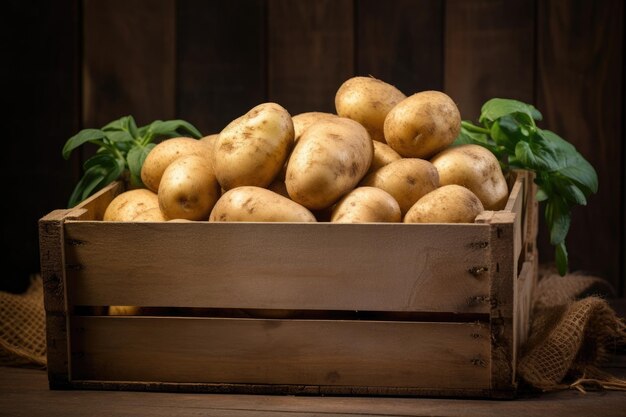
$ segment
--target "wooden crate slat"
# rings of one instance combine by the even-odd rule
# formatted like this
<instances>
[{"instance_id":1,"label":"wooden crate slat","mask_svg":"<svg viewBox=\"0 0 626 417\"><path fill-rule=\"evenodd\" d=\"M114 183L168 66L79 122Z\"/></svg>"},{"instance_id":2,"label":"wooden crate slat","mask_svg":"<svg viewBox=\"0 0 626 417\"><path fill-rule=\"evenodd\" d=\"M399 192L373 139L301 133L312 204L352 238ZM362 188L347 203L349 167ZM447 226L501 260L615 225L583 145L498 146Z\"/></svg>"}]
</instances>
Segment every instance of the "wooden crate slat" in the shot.
<instances>
[{"instance_id":1,"label":"wooden crate slat","mask_svg":"<svg viewBox=\"0 0 626 417\"><path fill-rule=\"evenodd\" d=\"M72 305L119 305L246 308L412 311L432 311L478 313L489 312L488 304L473 301L489 295L489 273L471 274L489 264L489 226L479 224L445 225L362 224L208 223L110 223L112 222L66 222L68 289Z\"/></svg>"},{"instance_id":2,"label":"wooden crate slat","mask_svg":"<svg viewBox=\"0 0 626 417\"><path fill-rule=\"evenodd\" d=\"M200 318L108 317L72 317L72 332L78 335L72 346L72 380L193 382L222 383L334 385L347 386L410 386L477 389L489 387L489 367L490 338L488 325L478 323L443 323L300 320L268 320Z\"/></svg>"}]
</instances>

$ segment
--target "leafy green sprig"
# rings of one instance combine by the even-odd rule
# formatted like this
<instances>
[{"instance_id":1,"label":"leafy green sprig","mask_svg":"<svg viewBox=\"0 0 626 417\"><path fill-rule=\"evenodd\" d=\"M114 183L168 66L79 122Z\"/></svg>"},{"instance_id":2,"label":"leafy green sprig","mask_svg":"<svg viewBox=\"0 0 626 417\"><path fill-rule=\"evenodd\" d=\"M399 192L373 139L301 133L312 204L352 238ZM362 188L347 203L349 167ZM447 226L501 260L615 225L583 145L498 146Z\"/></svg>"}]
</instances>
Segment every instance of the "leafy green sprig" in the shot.
<instances>
[{"instance_id":1,"label":"leafy green sprig","mask_svg":"<svg viewBox=\"0 0 626 417\"><path fill-rule=\"evenodd\" d=\"M598 180L596 171L590 163L578 152L574 146L553 132L539 128L535 123L542 120L542 114L533 106L516 100L495 98L486 102L482 107L478 126L464 120L461 125L461 131L454 144L474 143L483 146L494 153L504 169L517 168L533 171L536 175L535 182L538 186L537 200L545 203L544 215L549 231L551 244L555 246L555 261L560 274L564 275L568 269L568 255L565 242L571 223L571 209L576 205L586 205L590 195L598 191Z\"/></svg>"},{"instance_id":2,"label":"leafy green sprig","mask_svg":"<svg viewBox=\"0 0 626 417\"><path fill-rule=\"evenodd\" d=\"M181 136L200 138L201 134L193 125L183 120L170 120L166 121L158 120L141 127L137 127L133 116L125 116L108 124L99 129L84 129L73 136L65 143L62 153L65 159L69 158L73 150L87 143L98 145L97 153L83 163L84 174L75 187L69 199L68 207L73 207L94 193L128 172L130 187L142 187L141 170L144 160L152 148L157 145L153 141L160 139Z\"/></svg>"}]
</instances>

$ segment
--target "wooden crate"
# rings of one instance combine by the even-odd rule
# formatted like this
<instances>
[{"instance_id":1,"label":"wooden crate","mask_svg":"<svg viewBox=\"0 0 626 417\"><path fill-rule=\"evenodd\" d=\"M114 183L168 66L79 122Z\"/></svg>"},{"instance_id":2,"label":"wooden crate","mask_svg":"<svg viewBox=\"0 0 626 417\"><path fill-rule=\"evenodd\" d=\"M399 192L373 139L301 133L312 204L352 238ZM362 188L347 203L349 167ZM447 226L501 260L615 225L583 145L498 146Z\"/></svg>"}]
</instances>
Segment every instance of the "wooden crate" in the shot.
<instances>
[{"instance_id":1,"label":"wooden crate","mask_svg":"<svg viewBox=\"0 0 626 417\"><path fill-rule=\"evenodd\" d=\"M483 213L473 224L361 224L211 223L207 222L123 223L99 221L112 198L124 189L116 182L72 210L55 210L40 220L41 265L45 288L50 388L154 390L212 392L365 395L429 395L506 398L514 397L517 350L526 337L537 263L535 246L537 206L531 174L521 171L512 173L510 198L504 211ZM110 316L102 313L108 305L142 306L142 313L134 316Z\"/></svg>"}]
</instances>

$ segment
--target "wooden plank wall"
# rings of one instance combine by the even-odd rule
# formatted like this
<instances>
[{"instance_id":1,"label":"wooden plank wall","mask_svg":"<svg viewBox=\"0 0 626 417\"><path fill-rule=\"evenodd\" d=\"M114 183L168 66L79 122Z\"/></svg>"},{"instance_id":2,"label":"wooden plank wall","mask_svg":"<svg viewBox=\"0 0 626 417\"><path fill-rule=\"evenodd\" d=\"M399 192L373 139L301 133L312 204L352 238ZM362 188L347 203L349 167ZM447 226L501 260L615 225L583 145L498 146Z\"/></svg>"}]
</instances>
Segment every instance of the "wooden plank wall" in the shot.
<instances>
[{"instance_id":1,"label":"wooden plank wall","mask_svg":"<svg viewBox=\"0 0 626 417\"><path fill-rule=\"evenodd\" d=\"M601 188L585 208L576 209L568 242L572 268L604 276L624 295L626 208L624 125L624 8L622 0L583 2L572 0L313 0L227 0L213 1L188 0L65 0L47 11L35 8L35 1L11 2L14 16L34 22L23 42L58 66L48 67L47 89L37 96L42 105L27 107L21 121L39 117L37 168L27 177L32 191L42 196L10 229L9 236L18 234L26 220L32 232L27 242L15 249L17 258L31 261L32 271L39 267L31 257L17 255L32 251L36 230L33 222L52 209L62 207L69 193L68 181L77 179L80 161L66 162L57 157L65 139L82 127L96 127L125 114L134 114L140 123L175 117L192 121L205 134L214 133L258 103L275 100L294 114L309 110L334 111L334 91L349 76L370 74L396 85L407 94L426 89L441 89L456 99L464 119L477 119L482 102L494 96L514 98L533 103L544 113L543 127L552 129L576 145L598 170ZM40 68L31 54L30 59L17 64L14 75L37 94L28 81ZM540 258L543 263L554 258L544 229L540 228ZM12 154L31 149L27 141L12 146ZM43 171L52 174L42 180Z\"/></svg>"}]
</instances>

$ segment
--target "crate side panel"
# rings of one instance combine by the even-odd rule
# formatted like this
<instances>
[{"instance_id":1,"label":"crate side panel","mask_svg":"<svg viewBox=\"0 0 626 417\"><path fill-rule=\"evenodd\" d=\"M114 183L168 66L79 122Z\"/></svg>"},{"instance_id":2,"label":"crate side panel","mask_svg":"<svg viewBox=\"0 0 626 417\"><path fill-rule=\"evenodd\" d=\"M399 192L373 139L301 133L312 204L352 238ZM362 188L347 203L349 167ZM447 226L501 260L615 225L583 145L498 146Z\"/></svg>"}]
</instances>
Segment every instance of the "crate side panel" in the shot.
<instances>
[{"instance_id":1,"label":"crate side panel","mask_svg":"<svg viewBox=\"0 0 626 417\"><path fill-rule=\"evenodd\" d=\"M178 382L183 383L226 383L409 387L450 389L469 388L489 388L490 371L489 362L490 345L488 325L479 323L445 323L297 320L274 320L195 318L119 317L92 317L73 317L72 331L77 335L72 345L74 380Z\"/></svg>"},{"instance_id":2,"label":"crate side panel","mask_svg":"<svg viewBox=\"0 0 626 417\"><path fill-rule=\"evenodd\" d=\"M68 291L71 305L121 305L195 307L398 311L428 311L488 313L488 304L472 302L489 295L489 275L481 272L489 263L489 225L483 225L324 224L184 223L134 223L74 222L66 224Z\"/></svg>"}]
</instances>

